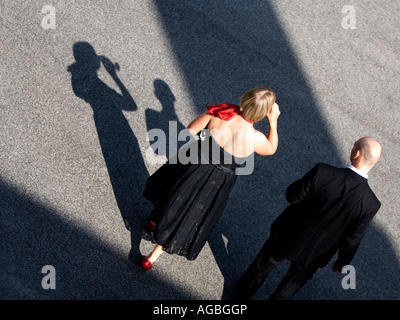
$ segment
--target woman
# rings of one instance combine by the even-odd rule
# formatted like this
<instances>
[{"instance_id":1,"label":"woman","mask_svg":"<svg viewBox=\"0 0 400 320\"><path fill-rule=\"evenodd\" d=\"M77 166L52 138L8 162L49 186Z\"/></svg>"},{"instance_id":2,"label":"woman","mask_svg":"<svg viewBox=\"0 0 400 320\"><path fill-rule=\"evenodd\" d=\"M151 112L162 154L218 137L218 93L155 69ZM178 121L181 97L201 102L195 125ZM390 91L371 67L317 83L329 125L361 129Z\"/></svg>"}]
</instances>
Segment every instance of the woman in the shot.
<instances>
[{"instance_id":1,"label":"woman","mask_svg":"<svg viewBox=\"0 0 400 320\"><path fill-rule=\"evenodd\" d=\"M189 134L201 136L193 145L179 153L177 162L168 162L159 169L148 179L144 193L145 197L156 205L146 224L146 230L154 233L154 239L157 244L152 252L141 260L141 266L145 269L151 269L153 264L163 252L184 256L189 260L196 259L225 208L229 195L235 183L240 166L247 161L254 160L253 153L255 152L261 155L271 155L276 152L278 145L277 120L280 114L279 107L275 102L276 98L274 92L265 87L257 87L245 93L240 99L240 106L228 103L209 106L207 111L192 121L188 127ZM254 122L262 120L264 116L268 118L270 126L269 132L267 136L253 127ZM180 156L190 154L191 163L184 164L179 160Z\"/></svg>"}]
</instances>

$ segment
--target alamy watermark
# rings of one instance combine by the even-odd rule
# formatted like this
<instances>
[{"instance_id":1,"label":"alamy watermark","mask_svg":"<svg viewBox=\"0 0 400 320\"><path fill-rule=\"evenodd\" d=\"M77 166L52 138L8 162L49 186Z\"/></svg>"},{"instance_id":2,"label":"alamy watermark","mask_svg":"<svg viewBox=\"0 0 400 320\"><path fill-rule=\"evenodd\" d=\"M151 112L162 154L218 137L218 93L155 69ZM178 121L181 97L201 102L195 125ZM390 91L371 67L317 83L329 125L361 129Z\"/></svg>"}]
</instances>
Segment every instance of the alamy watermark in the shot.
<instances>
[{"instance_id":1,"label":"alamy watermark","mask_svg":"<svg viewBox=\"0 0 400 320\"><path fill-rule=\"evenodd\" d=\"M346 290L349 289L356 289L356 274L355 267L351 265L347 265L342 268L341 273L346 273L347 275L343 277L343 278L341 282L342 288Z\"/></svg>"},{"instance_id":2,"label":"alamy watermark","mask_svg":"<svg viewBox=\"0 0 400 320\"><path fill-rule=\"evenodd\" d=\"M346 14L345 15L342 19L341 26L343 29L356 29L356 14L355 7L351 5L346 5L342 7L342 14Z\"/></svg>"},{"instance_id":3,"label":"alamy watermark","mask_svg":"<svg viewBox=\"0 0 400 320\"><path fill-rule=\"evenodd\" d=\"M44 5L41 10L42 13L46 15L42 18L41 24L42 28L46 30L51 29L56 29L56 10L54 6L50 5Z\"/></svg>"},{"instance_id":4,"label":"alamy watermark","mask_svg":"<svg viewBox=\"0 0 400 320\"><path fill-rule=\"evenodd\" d=\"M148 162L152 164L161 164L165 161L164 157L158 155L166 155L168 146L168 157L170 165L179 163L184 164L201 164L230 165L234 161L242 165L234 170L236 175L250 175L254 169L254 145L252 139L246 139L249 131L241 129L233 129L235 130L225 129L221 130L217 129L202 129L199 135L192 135L186 128L178 132L177 121L169 121L168 139L166 133L161 128L155 128L148 131L147 141L152 142L146 151L145 155ZM246 157L241 157L233 156L225 151L223 154L222 160L220 146L217 142L224 141L224 137L228 137L233 135L235 138L235 154L246 154ZM181 146L178 151L178 142L186 142Z\"/></svg>"},{"instance_id":5,"label":"alamy watermark","mask_svg":"<svg viewBox=\"0 0 400 320\"><path fill-rule=\"evenodd\" d=\"M51 265L44 265L41 271L42 274L46 274L42 279L41 284L42 288L46 290L49 289L56 289L56 274L55 267Z\"/></svg>"}]
</instances>

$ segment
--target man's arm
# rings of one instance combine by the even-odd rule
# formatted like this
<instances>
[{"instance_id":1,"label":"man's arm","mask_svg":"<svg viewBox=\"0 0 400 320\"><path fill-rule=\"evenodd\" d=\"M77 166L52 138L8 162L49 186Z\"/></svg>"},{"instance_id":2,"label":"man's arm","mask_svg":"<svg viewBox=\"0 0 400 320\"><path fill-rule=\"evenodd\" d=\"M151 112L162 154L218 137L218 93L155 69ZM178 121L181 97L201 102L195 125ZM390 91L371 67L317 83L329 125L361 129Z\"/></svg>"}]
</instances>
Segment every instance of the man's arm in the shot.
<instances>
[{"instance_id":1,"label":"man's arm","mask_svg":"<svg viewBox=\"0 0 400 320\"><path fill-rule=\"evenodd\" d=\"M380 203L376 208L365 214L351 227L349 231L345 234L340 242L338 254L338 258L333 265L333 271L337 272L342 270L343 266L350 264L354 256L358 249L360 243L367 229L375 215L380 207Z\"/></svg>"},{"instance_id":2,"label":"man's arm","mask_svg":"<svg viewBox=\"0 0 400 320\"><path fill-rule=\"evenodd\" d=\"M288 202L294 204L298 203L304 199L308 196L310 192L315 179L315 177L320 166L320 162L307 173L300 179L294 182L287 188L286 193L286 198Z\"/></svg>"}]
</instances>

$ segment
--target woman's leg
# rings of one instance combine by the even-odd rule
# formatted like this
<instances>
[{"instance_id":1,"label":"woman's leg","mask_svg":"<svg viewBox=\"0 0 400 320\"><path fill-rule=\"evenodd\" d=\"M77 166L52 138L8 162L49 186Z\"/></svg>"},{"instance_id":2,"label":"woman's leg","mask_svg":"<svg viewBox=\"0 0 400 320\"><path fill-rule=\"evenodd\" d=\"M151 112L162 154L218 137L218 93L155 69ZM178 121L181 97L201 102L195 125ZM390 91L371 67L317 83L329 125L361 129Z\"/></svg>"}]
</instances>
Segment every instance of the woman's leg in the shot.
<instances>
[{"instance_id":1,"label":"woman's leg","mask_svg":"<svg viewBox=\"0 0 400 320\"><path fill-rule=\"evenodd\" d=\"M165 252L165 248L164 248L160 245L156 245L152 252L147 257L147 258L152 264Z\"/></svg>"}]
</instances>

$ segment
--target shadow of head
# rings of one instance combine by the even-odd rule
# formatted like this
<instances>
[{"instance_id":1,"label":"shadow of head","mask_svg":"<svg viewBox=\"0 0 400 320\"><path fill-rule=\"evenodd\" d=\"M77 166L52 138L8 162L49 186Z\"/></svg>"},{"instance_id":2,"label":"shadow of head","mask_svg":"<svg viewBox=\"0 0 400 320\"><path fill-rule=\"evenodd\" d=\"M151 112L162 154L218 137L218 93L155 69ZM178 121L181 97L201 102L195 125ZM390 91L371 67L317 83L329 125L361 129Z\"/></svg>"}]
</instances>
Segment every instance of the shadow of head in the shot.
<instances>
[{"instance_id":1,"label":"shadow of head","mask_svg":"<svg viewBox=\"0 0 400 320\"><path fill-rule=\"evenodd\" d=\"M155 96L159 99L163 107L173 104L176 100L175 97L167 83L160 79L156 79L154 82L154 92Z\"/></svg>"},{"instance_id":2,"label":"shadow of head","mask_svg":"<svg viewBox=\"0 0 400 320\"><path fill-rule=\"evenodd\" d=\"M91 45L87 42L78 42L74 44L73 49L73 54L77 65L78 65L82 68L96 72L100 67L100 58L96 53L92 45Z\"/></svg>"},{"instance_id":3,"label":"shadow of head","mask_svg":"<svg viewBox=\"0 0 400 320\"><path fill-rule=\"evenodd\" d=\"M71 82L73 91L75 95L83 99L89 103L92 97L92 92L98 80L97 70L99 70L101 65L101 61L99 56L96 53L93 47L89 43L85 42L76 42L73 47L73 55L75 59L74 63L68 66L67 70L71 73Z\"/></svg>"},{"instance_id":4,"label":"shadow of head","mask_svg":"<svg viewBox=\"0 0 400 320\"><path fill-rule=\"evenodd\" d=\"M136 111L137 107L130 94L117 75L117 71L121 69L118 63L114 63L110 59L103 55L97 55L92 45L87 42L78 42L73 45L73 55L75 59L74 63L70 65L67 69L71 74L71 83L74 94L81 98L91 105L95 109L107 109L106 104L117 105L122 109L128 111ZM100 79L97 73L101 66L101 64L115 82L119 89L119 93L110 87Z\"/></svg>"}]
</instances>

